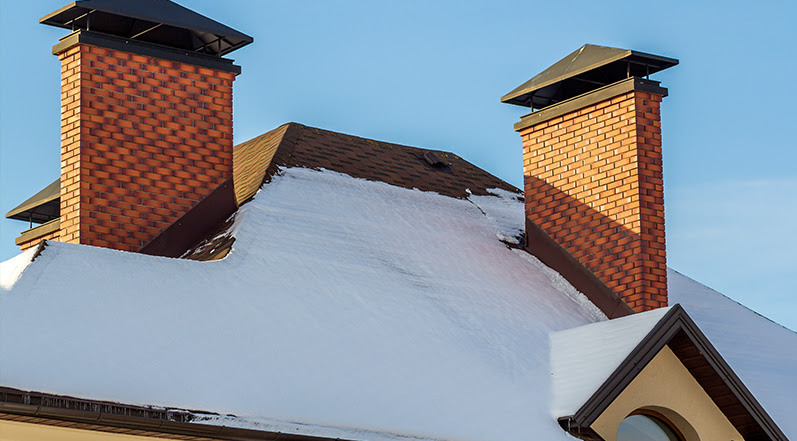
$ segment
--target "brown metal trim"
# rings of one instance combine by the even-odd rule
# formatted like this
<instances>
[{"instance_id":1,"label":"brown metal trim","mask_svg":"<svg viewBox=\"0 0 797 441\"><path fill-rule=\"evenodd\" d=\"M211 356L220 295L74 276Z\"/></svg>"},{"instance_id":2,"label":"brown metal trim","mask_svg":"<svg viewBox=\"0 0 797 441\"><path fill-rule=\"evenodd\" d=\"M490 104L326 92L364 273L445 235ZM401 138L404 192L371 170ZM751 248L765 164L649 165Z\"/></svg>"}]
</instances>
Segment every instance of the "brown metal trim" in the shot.
<instances>
[{"instance_id":1,"label":"brown metal trim","mask_svg":"<svg viewBox=\"0 0 797 441\"><path fill-rule=\"evenodd\" d=\"M631 77L561 102L538 111L523 116L520 121L514 124L514 130L519 132L527 128L549 120L607 100L620 95L634 90L658 94L664 96L668 96L668 89L659 86L660 82L636 77Z\"/></svg>"},{"instance_id":2,"label":"brown metal trim","mask_svg":"<svg viewBox=\"0 0 797 441\"><path fill-rule=\"evenodd\" d=\"M140 253L167 257L179 257L204 239L208 232L216 228L234 213L238 208L235 199L233 179L230 178L174 223L139 250Z\"/></svg>"},{"instance_id":3,"label":"brown metal trim","mask_svg":"<svg viewBox=\"0 0 797 441\"><path fill-rule=\"evenodd\" d=\"M26 415L22 415L0 412L0 422L5 421L21 423L39 426L49 426L103 433L116 434L155 438L178 440L203 441L211 441L217 439L200 436L171 434L136 428L126 427L116 427L105 425L96 424L91 422L79 422L62 419L57 419Z\"/></svg>"},{"instance_id":4,"label":"brown metal trim","mask_svg":"<svg viewBox=\"0 0 797 441\"><path fill-rule=\"evenodd\" d=\"M729 388L758 426L759 430L771 441L787 441L787 438L759 403L681 306L676 304L659 322L626 358L614 372L573 416L569 417L572 426L584 430L590 427L600 415L617 397L662 348L666 345L679 333L685 334L698 351L704 356L714 371ZM727 412L723 405L716 403L723 413ZM744 437L746 431L734 424ZM690 372L699 381L695 373Z\"/></svg>"},{"instance_id":5,"label":"brown metal trim","mask_svg":"<svg viewBox=\"0 0 797 441\"><path fill-rule=\"evenodd\" d=\"M17 390L0 386L0 419L13 419L3 418L3 414L36 418L38 423L60 425L56 422L71 422L70 427L112 432L118 432L122 429L150 432L152 436L173 435L239 441L245 440L300 441L336 441L331 438L212 425L193 422L202 413L185 410L153 408L98 401L82 400L77 398Z\"/></svg>"},{"instance_id":6,"label":"brown metal trim","mask_svg":"<svg viewBox=\"0 0 797 441\"><path fill-rule=\"evenodd\" d=\"M60 218L56 218L48 222L24 231L15 240L15 244L18 246L57 231L60 230Z\"/></svg>"},{"instance_id":7,"label":"brown metal trim","mask_svg":"<svg viewBox=\"0 0 797 441\"><path fill-rule=\"evenodd\" d=\"M78 44L85 44L169 60L205 67L237 74L241 74L241 67L234 64L232 60L224 58L216 57L154 44L83 30L78 30L60 39L62 40L52 48L53 55L57 55Z\"/></svg>"},{"instance_id":8,"label":"brown metal trim","mask_svg":"<svg viewBox=\"0 0 797 441\"><path fill-rule=\"evenodd\" d=\"M554 240L531 220L526 219L525 249L561 275L574 287L581 292L610 319L629 315L634 313L633 309L629 306L615 293Z\"/></svg>"},{"instance_id":9,"label":"brown metal trim","mask_svg":"<svg viewBox=\"0 0 797 441\"><path fill-rule=\"evenodd\" d=\"M590 427L584 428L575 424L572 417L562 417L557 420L560 426L573 437L587 441L605 441L603 437L602 437L591 428Z\"/></svg>"}]
</instances>

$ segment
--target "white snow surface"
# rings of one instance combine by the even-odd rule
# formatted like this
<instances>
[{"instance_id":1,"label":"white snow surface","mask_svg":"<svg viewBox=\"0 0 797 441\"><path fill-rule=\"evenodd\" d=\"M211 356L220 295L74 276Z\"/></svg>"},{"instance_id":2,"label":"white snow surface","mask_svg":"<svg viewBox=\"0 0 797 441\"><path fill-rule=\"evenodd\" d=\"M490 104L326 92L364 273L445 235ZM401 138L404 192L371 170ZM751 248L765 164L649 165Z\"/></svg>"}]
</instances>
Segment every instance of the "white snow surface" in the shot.
<instances>
[{"instance_id":1,"label":"white snow surface","mask_svg":"<svg viewBox=\"0 0 797 441\"><path fill-rule=\"evenodd\" d=\"M495 216L485 215L503 204L497 195L474 202L357 179L327 171L288 168L239 211L234 250L220 262L199 262L155 257L52 241L0 300L0 385L124 403L198 409L237 415L237 425L256 424L266 418L272 430L310 433L323 436L374 439L373 433L433 439L526 441L531 434L540 439L571 439L549 415L548 333L605 319L600 312L556 274L526 253L508 248L496 236L507 233Z\"/></svg>"},{"instance_id":2,"label":"white snow surface","mask_svg":"<svg viewBox=\"0 0 797 441\"><path fill-rule=\"evenodd\" d=\"M486 190L496 196L480 195L480 196L470 194L469 200L482 210L485 215L494 222L497 228L496 235L499 240L518 245L520 236L523 234L525 227L525 214L522 206L522 194L511 193L505 190L496 188ZM521 210L517 209L520 204Z\"/></svg>"},{"instance_id":3,"label":"white snow surface","mask_svg":"<svg viewBox=\"0 0 797 441\"><path fill-rule=\"evenodd\" d=\"M660 308L654 310L615 319L590 324L566 330L550 333L551 355L550 364L554 397L550 415L555 418L573 415L618 367L621 363L671 308Z\"/></svg>"},{"instance_id":4,"label":"white snow surface","mask_svg":"<svg viewBox=\"0 0 797 441\"><path fill-rule=\"evenodd\" d=\"M293 168L284 170L238 211L233 251L222 261L200 262L155 257L52 241L31 264L31 256L5 262L0 295L0 385L121 403L207 410L225 415L205 417L204 423L358 440L388 441L403 438L469 441L572 440L553 419L549 334L606 320L597 308L558 275L530 255L502 244L523 230L523 204L511 193L458 199L353 178L333 172ZM670 303L681 303L790 438L797 439L796 406L792 401L797 369L797 335L679 274L670 271ZM622 339L627 346L647 333L641 323ZM646 323L662 311L631 317ZM5 268L15 267L15 277L6 277Z\"/></svg>"},{"instance_id":5,"label":"white snow surface","mask_svg":"<svg viewBox=\"0 0 797 441\"><path fill-rule=\"evenodd\" d=\"M32 259L38 247L33 247L4 262L0 262L0 290L8 290L14 285L21 275L24 270L32 261Z\"/></svg>"},{"instance_id":6,"label":"white snow surface","mask_svg":"<svg viewBox=\"0 0 797 441\"><path fill-rule=\"evenodd\" d=\"M680 303L752 393L789 439L797 441L797 398L797 333L762 316L731 299L671 269L668 273L668 287L670 304Z\"/></svg>"}]
</instances>

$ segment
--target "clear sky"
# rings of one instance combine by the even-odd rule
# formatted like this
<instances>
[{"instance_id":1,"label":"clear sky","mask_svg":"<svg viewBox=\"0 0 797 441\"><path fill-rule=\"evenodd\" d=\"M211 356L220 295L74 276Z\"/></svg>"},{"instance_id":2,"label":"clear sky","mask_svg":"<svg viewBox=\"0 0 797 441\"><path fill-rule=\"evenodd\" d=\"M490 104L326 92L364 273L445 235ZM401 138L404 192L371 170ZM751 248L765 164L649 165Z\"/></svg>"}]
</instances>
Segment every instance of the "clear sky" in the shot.
<instances>
[{"instance_id":1,"label":"clear sky","mask_svg":"<svg viewBox=\"0 0 797 441\"><path fill-rule=\"evenodd\" d=\"M255 43L230 55L244 69L234 88L234 140L240 143L289 121L386 141L451 151L515 185L522 186L521 142L511 125L528 111L498 102L500 97L585 43L632 49L680 59L681 65L652 76L671 92L662 105L668 265L790 328L797 330L797 142L794 137L797 100L797 37L794 27L797 2L591 1L496 1L479 3L456 1L306 1L178 0L183 5L255 37ZM66 4L67 0L0 1L0 209L4 214L59 176L59 64L50 49L67 31L38 24L38 18ZM17 254L13 240L28 224L4 219L0 223L0 261Z\"/></svg>"}]
</instances>

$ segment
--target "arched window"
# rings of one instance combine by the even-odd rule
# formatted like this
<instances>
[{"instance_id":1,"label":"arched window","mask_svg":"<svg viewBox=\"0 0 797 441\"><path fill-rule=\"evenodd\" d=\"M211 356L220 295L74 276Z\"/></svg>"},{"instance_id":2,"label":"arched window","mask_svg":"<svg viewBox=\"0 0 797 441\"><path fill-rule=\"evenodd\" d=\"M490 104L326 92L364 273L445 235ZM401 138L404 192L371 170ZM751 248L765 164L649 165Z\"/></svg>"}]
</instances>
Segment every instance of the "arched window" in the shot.
<instances>
[{"instance_id":1,"label":"arched window","mask_svg":"<svg viewBox=\"0 0 797 441\"><path fill-rule=\"evenodd\" d=\"M678 434L670 425L661 419L647 414L633 414L622 421L618 428L617 437L617 441L684 441L683 437Z\"/></svg>"}]
</instances>

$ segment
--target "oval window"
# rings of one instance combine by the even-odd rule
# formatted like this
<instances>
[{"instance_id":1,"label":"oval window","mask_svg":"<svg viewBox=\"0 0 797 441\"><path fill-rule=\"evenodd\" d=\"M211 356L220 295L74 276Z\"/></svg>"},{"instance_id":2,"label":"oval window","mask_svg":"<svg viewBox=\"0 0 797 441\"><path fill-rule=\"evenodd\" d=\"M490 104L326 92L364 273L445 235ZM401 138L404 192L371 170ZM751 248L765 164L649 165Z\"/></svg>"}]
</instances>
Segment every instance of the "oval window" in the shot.
<instances>
[{"instance_id":1,"label":"oval window","mask_svg":"<svg viewBox=\"0 0 797 441\"><path fill-rule=\"evenodd\" d=\"M624 419L619 426L617 436L617 441L682 441L681 439L669 425L655 417L642 414L635 414Z\"/></svg>"}]
</instances>

